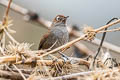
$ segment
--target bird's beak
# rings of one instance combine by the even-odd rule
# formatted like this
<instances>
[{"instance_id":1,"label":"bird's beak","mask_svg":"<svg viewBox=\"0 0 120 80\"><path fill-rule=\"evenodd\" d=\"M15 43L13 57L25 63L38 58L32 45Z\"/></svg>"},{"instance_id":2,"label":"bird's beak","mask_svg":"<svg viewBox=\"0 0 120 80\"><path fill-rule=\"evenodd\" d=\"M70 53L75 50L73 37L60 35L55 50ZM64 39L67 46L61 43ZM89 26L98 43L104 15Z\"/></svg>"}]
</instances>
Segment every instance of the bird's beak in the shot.
<instances>
[{"instance_id":1,"label":"bird's beak","mask_svg":"<svg viewBox=\"0 0 120 80\"><path fill-rule=\"evenodd\" d=\"M66 20L68 20L66 19L70 16L67 16L63 19Z\"/></svg>"},{"instance_id":2,"label":"bird's beak","mask_svg":"<svg viewBox=\"0 0 120 80\"><path fill-rule=\"evenodd\" d=\"M67 19L69 16L64 17Z\"/></svg>"}]
</instances>

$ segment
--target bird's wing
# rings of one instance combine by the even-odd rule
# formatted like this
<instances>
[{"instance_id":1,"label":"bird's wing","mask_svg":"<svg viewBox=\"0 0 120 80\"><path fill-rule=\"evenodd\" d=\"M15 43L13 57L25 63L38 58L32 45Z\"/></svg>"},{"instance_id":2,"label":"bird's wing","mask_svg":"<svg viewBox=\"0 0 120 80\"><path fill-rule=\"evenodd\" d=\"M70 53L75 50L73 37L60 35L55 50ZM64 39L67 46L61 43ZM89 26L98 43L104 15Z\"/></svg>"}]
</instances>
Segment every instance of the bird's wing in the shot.
<instances>
[{"instance_id":1,"label":"bird's wing","mask_svg":"<svg viewBox=\"0 0 120 80\"><path fill-rule=\"evenodd\" d=\"M47 39L50 34L48 33L44 35L40 41L38 50L42 49Z\"/></svg>"}]
</instances>

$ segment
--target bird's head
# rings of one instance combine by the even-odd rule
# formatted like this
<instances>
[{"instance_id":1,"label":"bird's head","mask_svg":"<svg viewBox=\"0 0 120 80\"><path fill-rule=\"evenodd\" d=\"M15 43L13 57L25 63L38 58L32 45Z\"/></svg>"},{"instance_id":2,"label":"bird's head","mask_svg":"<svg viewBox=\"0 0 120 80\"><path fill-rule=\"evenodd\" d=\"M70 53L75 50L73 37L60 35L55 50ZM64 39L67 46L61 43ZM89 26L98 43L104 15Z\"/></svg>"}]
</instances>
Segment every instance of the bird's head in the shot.
<instances>
[{"instance_id":1,"label":"bird's head","mask_svg":"<svg viewBox=\"0 0 120 80\"><path fill-rule=\"evenodd\" d=\"M69 16L59 15L58 15L53 19L52 26L63 25L67 24L66 23L66 21Z\"/></svg>"}]
</instances>

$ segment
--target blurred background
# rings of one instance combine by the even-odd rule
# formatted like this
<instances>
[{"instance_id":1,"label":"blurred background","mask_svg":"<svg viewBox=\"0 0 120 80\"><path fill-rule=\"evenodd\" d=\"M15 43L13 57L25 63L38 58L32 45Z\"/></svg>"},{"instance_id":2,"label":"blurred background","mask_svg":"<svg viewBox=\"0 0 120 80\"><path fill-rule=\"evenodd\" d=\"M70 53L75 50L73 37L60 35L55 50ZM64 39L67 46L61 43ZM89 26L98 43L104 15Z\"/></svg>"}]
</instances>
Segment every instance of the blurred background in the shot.
<instances>
[{"instance_id":1,"label":"blurred background","mask_svg":"<svg viewBox=\"0 0 120 80\"><path fill-rule=\"evenodd\" d=\"M66 16L70 16L67 22L68 25L74 25L74 24L79 26L79 27L83 28L83 25L86 24L95 28L101 27L101 26L105 25L108 21L114 17L115 17L119 18L120 14L120 1L118 0L13 0L14 3L18 5L36 13L41 17L47 20L52 21L52 20L56 15L61 14L65 15ZM29 22L24 21L23 16L24 18L24 16L12 10L11 9L9 15L12 20L13 20L13 24L12 29L16 31L17 32L16 34L12 34L15 39L20 42L23 42L34 43L33 47L32 48L37 50L41 36L47 32L47 29L43 27L40 25L36 25ZM109 42L118 46L120 46L120 36L119 38L120 32L109 32L111 33L107 33L107 35L105 39L105 41ZM0 20L4 19L3 18L6 7L5 7L2 5L0 5ZM101 35L103 34L99 34L98 33L97 38L101 39ZM110 28L120 27L120 25L115 25L117 26L113 26Z\"/></svg>"}]
</instances>

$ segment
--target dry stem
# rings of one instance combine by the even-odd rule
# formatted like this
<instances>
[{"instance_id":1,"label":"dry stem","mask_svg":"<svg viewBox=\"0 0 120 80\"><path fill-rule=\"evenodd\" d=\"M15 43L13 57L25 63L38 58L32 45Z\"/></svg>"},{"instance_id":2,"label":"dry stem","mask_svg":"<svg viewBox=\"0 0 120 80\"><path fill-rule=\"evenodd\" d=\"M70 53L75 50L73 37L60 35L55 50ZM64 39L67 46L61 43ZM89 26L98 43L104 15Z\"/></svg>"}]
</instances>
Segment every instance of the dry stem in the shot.
<instances>
[{"instance_id":1,"label":"dry stem","mask_svg":"<svg viewBox=\"0 0 120 80\"><path fill-rule=\"evenodd\" d=\"M115 21L110 23L111 24L106 25L94 30L96 32L98 32L104 30L104 29L116 24L120 23L120 19L119 19Z\"/></svg>"},{"instance_id":2,"label":"dry stem","mask_svg":"<svg viewBox=\"0 0 120 80\"><path fill-rule=\"evenodd\" d=\"M15 69L17 70L24 80L27 80L23 73L22 74L21 70L16 67L16 65L12 64Z\"/></svg>"},{"instance_id":3,"label":"dry stem","mask_svg":"<svg viewBox=\"0 0 120 80\"><path fill-rule=\"evenodd\" d=\"M64 80L68 79L77 78L81 76L82 77L86 75L91 75L92 77L92 75L95 76L93 74L97 75L98 74L102 74L110 72L118 72L119 70L120 69L116 69L112 71L111 69L107 69L109 70L105 70L91 71L85 72L75 73L68 75L56 77L52 78L54 80L61 80L66 79ZM34 79L35 80L39 80L42 79L38 76L35 76ZM99 76L94 77L97 79L98 79ZM46 80L50 80L48 77L47 79L43 79ZM91 76L89 76L89 77L90 77ZM91 77L91 79L92 79L92 78ZM93 77L93 79L94 79L94 78Z\"/></svg>"},{"instance_id":4,"label":"dry stem","mask_svg":"<svg viewBox=\"0 0 120 80\"><path fill-rule=\"evenodd\" d=\"M6 10L5 17L4 15L3 23L1 24L5 25L6 24L6 20L7 20L10 7L10 5L12 1L13 0L9 0L8 6Z\"/></svg>"},{"instance_id":5,"label":"dry stem","mask_svg":"<svg viewBox=\"0 0 120 80\"><path fill-rule=\"evenodd\" d=\"M3 78L14 80L23 80L23 79L19 73L7 71L0 70L0 77ZM27 74L23 74L27 77L30 75Z\"/></svg>"},{"instance_id":6,"label":"dry stem","mask_svg":"<svg viewBox=\"0 0 120 80\"><path fill-rule=\"evenodd\" d=\"M13 56L2 56L4 57L0 57L0 64L11 62L17 61L16 60L17 57L19 60L19 57Z\"/></svg>"},{"instance_id":7,"label":"dry stem","mask_svg":"<svg viewBox=\"0 0 120 80\"><path fill-rule=\"evenodd\" d=\"M107 48L115 52L120 53L120 47L117 46L113 44L109 43L105 41L103 43L103 47L106 48ZM83 34L77 31L73 30L72 30L71 34L75 36L76 37L80 37L82 34L83 36ZM92 43L96 45L99 45L101 40L100 40L96 38L91 42L89 41L87 42ZM99 32L103 32L105 31L101 31Z\"/></svg>"}]
</instances>

